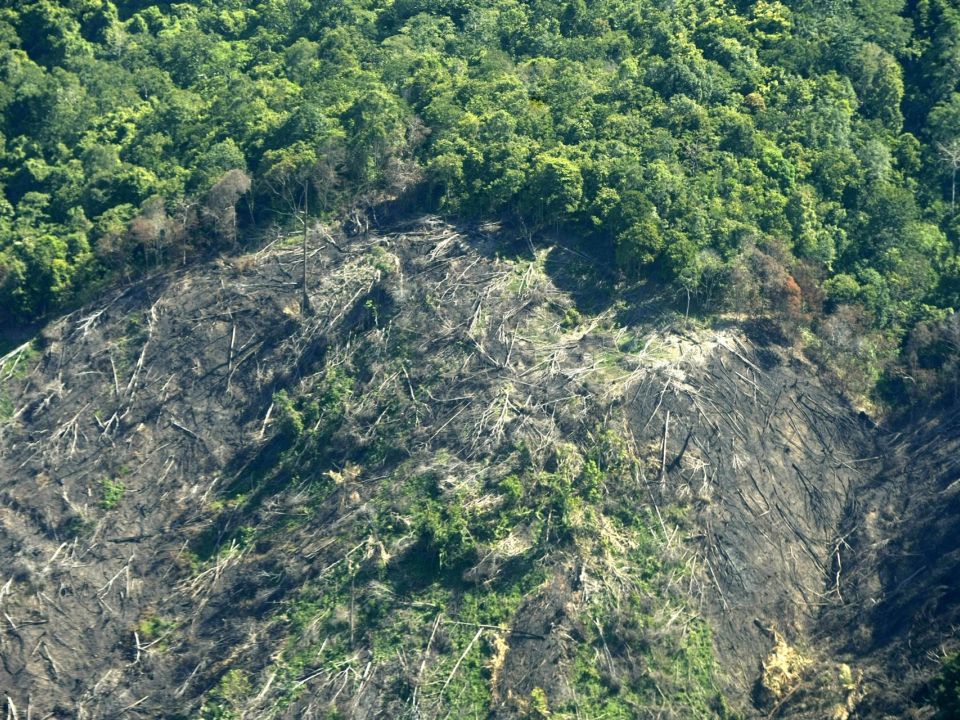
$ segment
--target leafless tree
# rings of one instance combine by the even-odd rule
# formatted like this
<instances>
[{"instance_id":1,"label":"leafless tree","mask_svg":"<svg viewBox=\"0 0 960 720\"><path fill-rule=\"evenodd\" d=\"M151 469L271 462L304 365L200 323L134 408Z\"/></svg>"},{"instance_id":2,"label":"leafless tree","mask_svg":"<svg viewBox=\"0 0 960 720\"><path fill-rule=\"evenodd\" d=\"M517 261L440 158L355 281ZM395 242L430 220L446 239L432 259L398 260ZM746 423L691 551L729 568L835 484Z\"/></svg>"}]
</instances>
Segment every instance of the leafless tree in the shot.
<instances>
[{"instance_id":1,"label":"leafless tree","mask_svg":"<svg viewBox=\"0 0 960 720\"><path fill-rule=\"evenodd\" d=\"M241 170L235 169L227 172L206 194L204 205L204 209L208 217L212 220L214 231L220 239L228 235L231 241L235 246L237 240L236 223L236 205L240 198L248 193L252 184L249 175Z\"/></svg>"},{"instance_id":2,"label":"leafless tree","mask_svg":"<svg viewBox=\"0 0 960 720\"><path fill-rule=\"evenodd\" d=\"M264 181L270 191L280 202L284 209L281 213L295 220L302 227L302 245L301 314L308 315L311 309L308 295L307 250L310 231L309 213L310 201L310 191L316 177L317 167L315 161L312 159L298 163L290 162L280 162L265 175Z\"/></svg>"},{"instance_id":3,"label":"leafless tree","mask_svg":"<svg viewBox=\"0 0 960 720\"><path fill-rule=\"evenodd\" d=\"M951 169L951 211L955 211L956 201L956 183L957 173L960 168L960 138L955 138L945 143L937 143L937 148L941 156L942 161Z\"/></svg>"}]
</instances>

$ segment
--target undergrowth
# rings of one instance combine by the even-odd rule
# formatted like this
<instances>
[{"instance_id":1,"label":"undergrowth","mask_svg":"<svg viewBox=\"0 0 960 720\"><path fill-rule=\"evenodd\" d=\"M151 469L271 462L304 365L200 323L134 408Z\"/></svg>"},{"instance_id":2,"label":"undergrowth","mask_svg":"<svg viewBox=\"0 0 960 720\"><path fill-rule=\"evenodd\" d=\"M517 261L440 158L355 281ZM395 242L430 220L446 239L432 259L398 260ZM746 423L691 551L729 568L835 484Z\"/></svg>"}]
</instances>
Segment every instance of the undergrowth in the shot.
<instances>
[{"instance_id":1,"label":"undergrowth","mask_svg":"<svg viewBox=\"0 0 960 720\"><path fill-rule=\"evenodd\" d=\"M582 447L563 442L540 454L520 442L494 463L466 463L443 451L426 462L401 462L368 493L366 519L338 537L329 564L285 603L276 617L286 639L271 671L281 699L273 708L278 711L307 692L321 692L331 706L362 691L373 666L396 678L390 692L397 702L421 712L459 717L485 716L497 701L498 671L511 647L517 610L551 581L579 561L593 578L594 591L577 602L578 611L571 621L582 638L569 672L577 698L556 700L546 687L517 702L533 716L634 718L640 708L659 708L668 717L729 717L721 694L709 627L686 607L675 583L690 574L674 548L669 548L659 521L648 504L625 499L639 495L637 468L647 460L637 457L619 432L600 427ZM304 468L316 474L315 461L301 451L319 417L335 418L349 395L331 392L329 383L318 413L311 399L295 403L280 397L283 429L295 440L281 455L279 474L305 482ZM324 472L326 492L314 500L333 503L346 486L362 486L363 466L350 464ZM209 708L227 707L239 684L232 682L230 691L216 689ZM669 521L682 521L682 509L662 509ZM208 709L203 717L229 717ZM260 530L261 539L276 530Z\"/></svg>"},{"instance_id":2,"label":"undergrowth","mask_svg":"<svg viewBox=\"0 0 960 720\"><path fill-rule=\"evenodd\" d=\"M457 372L458 351L430 359L434 379L411 385L408 369L420 352L402 326L385 327L377 304L363 330L384 339L337 352L320 374L272 397L271 438L224 489L213 508L221 519L193 545L199 568L221 559L222 548L254 552L260 547L308 556L307 579L281 599L270 619L276 634L271 663L256 676L237 676L210 692L205 717L221 717L260 695L264 683L271 682L271 707L256 710L267 718L296 703L315 702L334 715L370 692L382 693L396 717L486 717L494 707L505 705L531 718L632 718L644 711L668 717L728 717L710 629L687 605L683 589L696 581L680 540L686 512L680 506L655 507L646 480L661 470L657 448L637 448L628 430L608 415L590 431L534 444L530 437L502 443L489 454L470 453L455 433L433 452L412 444L423 404L440 392L444 371ZM526 626L548 599L563 615L551 633L575 637L567 647L559 641L556 678L519 689L523 679L502 674L513 653L522 659ZM608 337L597 367L620 377L634 356L662 351L640 337ZM587 322L576 310L560 305L532 318L531 332L555 342ZM539 256L504 277L502 292L520 297L542 282L544 258ZM475 331L488 317L477 307L470 326ZM491 414L508 413L508 401L495 399ZM506 387L497 398L508 398L515 388Z\"/></svg>"}]
</instances>

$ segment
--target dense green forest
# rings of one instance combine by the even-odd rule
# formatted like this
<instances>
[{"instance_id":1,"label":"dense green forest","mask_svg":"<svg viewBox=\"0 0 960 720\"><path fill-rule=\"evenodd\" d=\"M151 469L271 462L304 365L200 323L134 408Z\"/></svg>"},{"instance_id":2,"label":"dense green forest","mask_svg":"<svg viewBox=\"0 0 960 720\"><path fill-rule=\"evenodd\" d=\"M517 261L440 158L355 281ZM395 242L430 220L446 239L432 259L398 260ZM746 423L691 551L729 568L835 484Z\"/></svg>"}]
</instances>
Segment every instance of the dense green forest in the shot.
<instances>
[{"instance_id":1,"label":"dense green forest","mask_svg":"<svg viewBox=\"0 0 960 720\"><path fill-rule=\"evenodd\" d=\"M837 358L838 372L855 391L867 392L898 355L900 369L887 375L888 390L921 392L950 378L960 334L952 309L960 305L956 183L960 157L960 3L950 0L801 1L635 0L212 0L187 4L98 0L4 2L0 17L0 322L19 325L80 301L107 282L231 246L271 222L284 223L305 210L321 218L356 216L386 199L408 196L412 206L461 218L502 218L528 233L564 231L616 265L626 282L656 277L709 313L728 309L776 316L825 358ZM841 347L862 358L843 361Z\"/></svg>"}]
</instances>

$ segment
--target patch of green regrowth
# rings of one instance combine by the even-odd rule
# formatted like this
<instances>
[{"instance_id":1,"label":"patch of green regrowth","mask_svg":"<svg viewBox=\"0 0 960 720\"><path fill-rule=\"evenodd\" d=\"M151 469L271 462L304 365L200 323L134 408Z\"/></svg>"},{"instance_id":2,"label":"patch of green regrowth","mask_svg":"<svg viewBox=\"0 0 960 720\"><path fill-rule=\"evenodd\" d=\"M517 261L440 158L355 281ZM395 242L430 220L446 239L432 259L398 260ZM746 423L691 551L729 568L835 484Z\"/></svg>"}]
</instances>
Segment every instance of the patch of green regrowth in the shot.
<instances>
[{"instance_id":1,"label":"patch of green regrowth","mask_svg":"<svg viewBox=\"0 0 960 720\"><path fill-rule=\"evenodd\" d=\"M546 574L540 568L526 567L521 571L486 585L469 585L438 593L436 586L429 587L422 595L415 596L416 600L428 599L439 608L422 613L417 636L426 641L440 612L438 631L443 636L439 649L443 650L434 659L424 683L440 685L443 694L437 699L452 717L484 716L489 712L492 701L492 667L497 651L497 639L509 634L496 628L509 628L513 617L525 597L543 583ZM379 647L385 658L408 645L409 639L394 633L396 644Z\"/></svg>"},{"instance_id":2,"label":"patch of green regrowth","mask_svg":"<svg viewBox=\"0 0 960 720\"><path fill-rule=\"evenodd\" d=\"M15 408L13 402L4 388L0 388L0 422L3 422L12 418L15 412Z\"/></svg>"},{"instance_id":3,"label":"patch of green regrowth","mask_svg":"<svg viewBox=\"0 0 960 720\"><path fill-rule=\"evenodd\" d=\"M276 672L274 686L278 694L278 707L282 708L294 701L307 690L300 680L320 667L331 668L348 673L346 678L357 678L368 660L359 651L366 645L370 635L374 630L375 618L383 615L379 594L370 583L383 572L377 563L369 564L363 562L362 545L356 546L314 580L302 586L296 596L284 602L274 619L284 628L285 642L277 662L272 670Z\"/></svg>"},{"instance_id":4,"label":"patch of green regrowth","mask_svg":"<svg viewBox=\"0 0 960 720\"><path fill-rule=\"evenodd\" d=\"M388 252L381 246L378 245L373 247L367 257L367 261L384 276L388 276L397 271L397 265L395 257Z\"/></svg>"},{"instance_id":5,"label":"patch of green regrowth","mask_svg":"<svg viewBox=\"0 0 960 720\"><path fill-rule=\"evenodd\" d=\"M189 551L185 554L194 572L198 573L212 562L216 562L242 552L253 544L254 540L258 537L258 533L254 527L247 525L242 525L228 529L214 523L191 542Z\"/></svg>"},{"instance_id":6,"label":"patch of green regrowth","mask_svg":"<svg viewBox=\"0 0 960 720\"><path fill-rule=\"evenodd\" d=\"M516 506L522 500L524 493L524 485L521 479L515 474L511 474L499 480L498 487L505 497L507 506L511 508Z\"/></svg>"},{"instance_id":7,"label":"patch of green regrowth","mask_svg":"<svg viewBox=\"0 0 960 720\"><path fill-rule=\"evenodd\" d=\"M601 470L595 458L588 458L585 462L580 477L580 483L582 490L588 501L595 502L599 501L602 494L604 483L604 474Z\"/></svg>"},{"instance_id":8,"label":"patch of green regrowth","mask_svg":"<svg viewBox=\"0 0 960 720\"><path fill-rule=\"evenodd\" d=\"M955 653L947 658L943 663L934 687L934 697L938 720L953 720L960 717L960 653Z\"/></svg>"},{"instance_id":9,"label":"patch of green regrowth","mask_svg":"<svg viewBox=\"0 0 960 720\"><path fill-rule=\"evenodd\" d=\"M100 490L101 498L100 505L102 509L107 510L114 509L124 497L126 490L126 486L121 480L114 478L106 478L100 481Z\"/></svg>"},{"instance_id":10,"label":"patch of green regrowth","mask_svg":"<svg viewBox=\"0 0 960 720\"><path fill-rule=\"evenodd\" d=\"M580 519L580 527L574 528L573 539L597 564L594 571L601 576L616 569L619 591L602 583L584 611L581 625L585 638L574 660L573 680L577 701L550 708L553 717L568 717L589 711L591 716L628 719L642 715L645 708L667 709L675 717L731 718L719 688L720 670L715 658L709 626L685 608L683 597L676 592L674 580L690 572L683 560L668 547L660 521L673 526L685 522L681 508L663 507L659 514L645 502L622 502L625 495L636 482L643 458L639 457L628 435L608 426L594 431L578 462L573 447L559 447L547 465L554 515L572 514Z\"/></svg>"},{"instance_id":11,"label":"patch of green regrowth","mask_svg":"<svg viewBox=\"0 0 960 720\"><path fill-rule=\"evenodd\" d=\"M507 474L469 482L441 483L438 472L414 474L388 483L382 497L375 499L384 521L379 530L388 538L391 534L414 538L422 566L415 574L452 572L460 573L495 551L497 544L515 532L538 540L538 556L581 539L598 535L598 508L605 493L605 479L611 472L619 480L621 474L628 474L620 466L630 461L617 455L627 451L601 436L601 441L588 458L572 443L562 443L553 448L542 464L535 462L529 451L521 446L496 465L513 469Z\"/></svg>"},{"instance_id":12,"label":"patch of green regrowth","mask_svg":"<svg viewBox=\"0 0 960 720\"><path fill-rule=\"evenodd\" d=\"M137 630L141 641L152 641L173 630L177 626L174 621L152 614L148 614L137 624Z\"/></svg>"},{"instance_id":13,"label":"patch of green regrowth","mask_svg":"<svg viewBox=\"0 0 960 720\"><path fill-rule=\"evenodd\" d=\"M275 394L273 399L276 425L279 434L291 442L299 440L306 436L331 433L337 423L345 414L348 400L353 396L355 380L339 366L329 366L320 382L314 390L294 398L285 390L281 390Z\"/></svg>"},{"instance_id":14,"label":"patch of green regrowth","mask_svg":"<svg viewBox=\"0 0 960 720\"><path fill-rule=\"evenodd\" d=\"M419 506L414 517L414 527L427 554L435 554L438 560L440 569L447 569L464 567L475 561L478 547L478 540L475 534L480 528L464 505L462 496L442 500L428 499Z\"/></svg>"},{"instance_id":15,"label":"patch of green regrowth","mask_svg":"<svg viewBox=\"0 0 960 720\"><path fill-rule=\"evenodd\" d=\"M127 345L139 347L146 341L149 336L145 323L144 317L142 313L134 312L127 316L126 321L126 334L125 338Z\"/></svg>"},{"instance_id":16,"label":"patch of green regrowth","mask_svg":"<svg viewBox=\"0 0 960 720\"><path fill-rule=\"evenodd\" d=\"M699 618L690 618L679 637L671 636L671 642L665 642L663 654L653 653L653 657L659 661L653 666L662 671L665 684L672 685L671 698L679 707L686 708L691 715L705 717L717 716L720 708L726 707L718 687L718 666L714 655L712 635L707 623ZM726 717L728 711L724 710L719 716Z\"/></svg>"},{"instance_id":17,"label":"patch of green regrowth","mask_svg":"<svg viewBox=\"0 0 960 720\"><path fill-rule=\"evenodd\" d=\"M259 534L257 528L252 525L241 525L238 529L232 539L236 544L238 548L242 550L253 546Z\"/></svg>"},{"instance_id":18,"label":"patch of green regrowth","mask_svg":"<svg viewBox=\"0 0 960 720\"><path fill-rule=\"evenodd\" d=\"M177 627L177 622L169 618L161 617L151 610L144 614L136 626L136 632L141 647L146 645L158 650L166 650L169 646L169 638Z\"/></svg>"},{"instance_id":19,"label":"patch of green regrowth","mask_svg":"<svg viewBox=\"0 0 960 720\"><path fill-rule=\"evenodd\" d=\"M524 256L505 259L513 265L513 272L506 286L506 292L512 295L522 295L531 289L537 284L542 282L545 276L547 253L543 251L537 252L535 257L531 259L528 250L523 249Z\"/></svg>"},{"instance_id":20,"label":"patch of green regrowth","mask_svg":"<svg viewBox=\"0 0 960 720\"><path fill-rule=\"evenodd\" d=\"M248 674L244 671L239 669L231 669L226 672L215 687L208 694L200 710L199 716L200 720L239 720L244 709L243 702L248 696L252 688Z\"/></svg>"},{"instance_id":21,"label":"patch of green regrowth","mask_svg":"<svg viewBox=\"0 0 960 720\"><path fill-rule=\"evenodd\" d=\"M583 321L583 317L579 311L573 307L567 308L561 321L561 326L566 329L573 329L581 325Z\"/></svg>"},{"instance_id":22,"label":"patch of green regrowth","mask_svg":"<svg viewBox=\"0 0 960 720\"><path fill-rule=\"evenodd\" d=\"M286 390L281 390L275 394L273 399L275 416L275 426L279 435L293 440L297 439L304 433L305 427L304 414L291 397Z\"/></svg>"},{"instance_id":23,"label":"patch of green regrowth","mask_svg":"<svg viewBox=\"0 0 960 720\"><path fill-rule=\"evenodd\" d=\"M545 720L552 716L547 695L543 688L539 687L535 687L531 692L529 704L529 712L532 719L539 720Z\"/></svg>"},{"instance_id":24,"label":"patch of green regrowth","mask_svg":"<svg viewBox=\"0 0 960 720\"><path fill-rule=\"evenodd\" d=\"M23 380L30 372L40 354L35 341L31 341L20 346L9 353L0 365L0 423L13 417L15 410L14 404L7 387L7 383Z\"/></svg>"},{"instance_id":25,"label":"patch of green regrowth","mask_svg":"<svg viewBox=\"0 0 960 720\"><path fill-rule=\"evenodd\" d=\"M390 542L415 545L417 561L409 569L409 579L449 576L454 579L476 564L481 556L487 555L512 532L521 528L542 529L544 525L552 525L556 529L569 514L568 506L575 503L569 490L569 472L562 477L520 466L517 471L500 478L476 479L469 482L441 482L441 475L434 471L415 473L383 485L385 491L374 500L380 512L379 532Z\"/></svg>"},{"instance_id":26,"label":"patch of green regrowth","mask_svg":"<svg viewBox=\"0 0 960 720\"><path fill-rule=\"evenodd\" d=\"M23 344L8 354L0 364L0 382L24 379L29 373L40 354L36 340Z\"/></svg>"},{"instance_id":27,"label":"patch of green regrowth","mask_svg":"<svg viewBox=\"0 0 960 720\"><path fill-rule=\"evenodd\" d=\"M369 317L373 322L374 326L379 326L380 314L380 308L376 301L372 298L368 298L364 303L364 308L368 313Z\"/></svg>"},{"instance_id":28,"label":"patch of green regrowth","mask_svg":"<svg viewBox=\"0 0 960 720\"><path fill-rule=\"evenodd\" d=\"M707 623L689 615L683 623L675 622L681 608L674 609L665 598L655 592L646 591L630 593L619 609L592 607L583 624L588 637L580 646L574 662L573 682L577 699L575 703L562 709L573 712L589 709L599 716L627 719L637 717L644 708L669 709L668 715L674 717L733 718L718 686L719 668L714 655L712 637Z\"/></svg>"},{"instance_id":29,"label":"patch of green regrowth","mask_svg":"<svg viewBox=\"0 0 960 720\"><path fill-rule=\"evenodd\" d=\"M604 474L614 476L618 479L630 476L634 465L638 459L627 438L626 434L609 427L599 428L591 434L589 457L595 460Z\"/></svg>"},{"instance_id":30,"label":"patch of green regrowth","mask_svg":"<svg viewBox=\"0 0 960 720\"><path fill-rule=\"evenodd\" d=\"M119 378L128 377L143 348L136 345L138 338L127 336L121 336L112 339L108 344L109 352L109 356L112 363L111 370L116 373Z\"/></svg>"},{"instance_id":31,"label":"patch of green regrowth","mask_svg":"<svg viewBox=\"0 0 960 720\"><path fill-rule=\"evenodd\" d=\"M631 334L625 334L617 340L617 348L620 352L634 354L641 352L645 345L641 337Z\"/></svg>"}]
</instances>

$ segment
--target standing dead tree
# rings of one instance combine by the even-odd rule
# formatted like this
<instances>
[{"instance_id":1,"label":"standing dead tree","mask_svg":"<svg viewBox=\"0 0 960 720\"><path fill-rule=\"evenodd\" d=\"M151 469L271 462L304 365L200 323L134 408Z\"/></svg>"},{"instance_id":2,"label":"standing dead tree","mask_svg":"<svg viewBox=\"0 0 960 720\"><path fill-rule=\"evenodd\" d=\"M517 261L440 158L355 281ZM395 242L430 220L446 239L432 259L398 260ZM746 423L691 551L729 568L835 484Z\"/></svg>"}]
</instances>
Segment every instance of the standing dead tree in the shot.
<instances>
[{"instance_id":1,"label":"standing dead tree","mask_svg":"<svg viewBox=\"0 0 960 720\"><path fill-rule=\"evenodd\" d=\"M301 288L302 292L301 307L301 311L303 315L308 315L311 311L307 286L307 266L308 262L307 253L309 234L309 183L305 181L303 195L303 213L302 260L302 279Z\"/></svg>"},{"instance_id":2,"label":"standing dead tree","mask_svg":"<svg viewBox=\"0 0 960 720\"><path fill-rule=\"evenodd\" d=\"M960 168L960 138L955 138L945 143L937 143L937 149L941 156L942 161L951 169L951 211L955 211L956 201L956 183L957 173Z\"/></svg>"},{"instance_id":3,"label":"standing dead tree","mask_svg":"<svg viewBox=\"0 0 960 720\"><path fill-rule=\"evenodd\" d=\"M201 210L203 218L209 223L211 232L220 244L224 244L227 240L235 248L237 243L237 221L236 206L240 199L249 193L252 183L250 176L242 170L234 169L224 174L220 179L206 194Z\"/></svg>"},{"instance_id":4,"label":"standing dead tree","mask_svg":"<svg viewBox=\"0 0 960 720\"><path fill-rule=\"evenodd\" d=\"M318 156L314 149L300 143L285 150L266 153L264 160L270 167L263 176L263 181L269 191L278 201L278 213L294 220L302 228L302 259L303 265L301 277L301 312L305 317L311 313L311 309L308 291L307 250L311 233L310 214L310 200L311 188L315 188L324 178L323 168L327 165Z\"/></svg>"}]
</instances>

